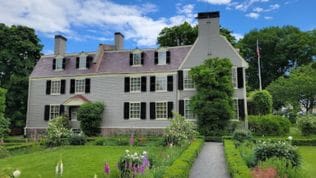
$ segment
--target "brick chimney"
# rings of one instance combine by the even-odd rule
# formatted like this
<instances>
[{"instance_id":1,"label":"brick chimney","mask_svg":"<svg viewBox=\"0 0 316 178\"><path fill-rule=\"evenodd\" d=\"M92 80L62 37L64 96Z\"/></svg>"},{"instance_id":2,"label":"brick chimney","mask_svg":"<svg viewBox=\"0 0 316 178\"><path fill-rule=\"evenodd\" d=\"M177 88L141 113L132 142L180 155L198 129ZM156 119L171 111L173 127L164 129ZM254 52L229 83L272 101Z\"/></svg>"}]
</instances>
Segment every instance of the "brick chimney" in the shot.
<instances>
[{"instance_id":1,"label":"brick chimney","mask_svg":"<svg viewBox=\"0 0 316 178\"><path fill-rule=\"evenodd\" d=\"M122 50L124 47L124 35L119 32L115 32L114 37L115 45L115 49L118 50Z\"/></svg>"},{"instance_id":2,"label":"brick chimney","mask_svg":"<svg viewBox=\"0 0 316 178\"><path fill-rule=\"evenodd\" d=\"M65 54L66 48L66 44L67 40L64 36L60 35L55 35L54 53L55 55L59 55L64 56Z\"/></svg>"},{"instance_id":3,"label":"brick chimney","mask_svg":"<svg viewBox=\"0 0 316 178\"><path fill-rule=\"evenodd\" d=\"M219 25L219 19L220 15L219 11L214 11L216 12L204 12L198 13L197 20L198 18L198 36L203 37L213 35L218 35L219 33L220 26Z\"/></svg>"}]
</instances>

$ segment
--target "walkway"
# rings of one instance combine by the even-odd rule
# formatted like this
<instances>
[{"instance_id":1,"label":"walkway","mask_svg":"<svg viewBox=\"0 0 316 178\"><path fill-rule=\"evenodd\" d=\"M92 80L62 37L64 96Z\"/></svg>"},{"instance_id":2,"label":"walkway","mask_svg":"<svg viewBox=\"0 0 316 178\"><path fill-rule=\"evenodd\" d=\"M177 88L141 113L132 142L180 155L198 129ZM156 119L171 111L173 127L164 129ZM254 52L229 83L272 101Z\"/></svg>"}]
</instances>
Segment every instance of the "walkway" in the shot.
<instances>
[{"instance_id":1,"label":"walkway","mask_svg":"<svg viewBox=\"0 0 316 178\"><path fill-rule=\"evenodd\" d=\"M210 142L205 142L205 143L202 149L191 170L190 177L191 178L230 178L229 174L227 170L222 143Z\"/></svg>"}]
</instances>

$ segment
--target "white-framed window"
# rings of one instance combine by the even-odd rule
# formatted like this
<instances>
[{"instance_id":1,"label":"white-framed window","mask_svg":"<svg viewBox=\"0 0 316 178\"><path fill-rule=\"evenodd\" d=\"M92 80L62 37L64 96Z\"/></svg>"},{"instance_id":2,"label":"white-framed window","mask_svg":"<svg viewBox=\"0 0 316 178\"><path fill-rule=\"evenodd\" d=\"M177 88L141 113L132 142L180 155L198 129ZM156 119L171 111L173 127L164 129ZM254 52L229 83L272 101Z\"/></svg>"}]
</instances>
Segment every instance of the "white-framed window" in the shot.
<instances>
[{"instance_id":1,"label":"white-framed window","mask_svg":"<svg viewBox=\"0 0 316 178\"><path fill-rule=\"evenodd\" d=\"M61 80L52 80L51 83L51 95L56 95L60 94L61 88Z\"/></svg>"},{"instance_id":2,"label":"white-framed window","mask_svg":"<svg viewBox=\"0 0 316 178\"><path fill-rule=\"evenodd\" d=\"M188 119L194 119L194 116L192 110L190 106L190 101L191 100L188 99L184 100L184 117Z\"/></svg>"},{"instance_id":3,"label":"white-framed window","mask_svg":"<svg viewBox=\"0 0 316 178\"><path fill-rule=\"evenodd\" d=\"M50 120L55 118L59 116L60 112L60 105L50 105Z\"/></svg>"},{"instance_id":4,"label":"white-framed window","mask_svg":"<svg viewBox=\"0 0 316 178\"><path fill-rule=\"evenodd\" d=\"M85 79L76 79L75 82L75 93L84 93L85 91Z\"/></svg>"},{"instance_id":5,"label":"white-framed window","mask_svg":"<svg viewBox=\"0 0 316 178\"><path fill-rule=\"evenodd\" d=\"M234 98L233 101L233 108L235 112L234 114L235 114L234 118L237 120L239 120L239 111L238 98Z\"/></svg>"},{"instance_id":6,"label":"white-framed window","mask_svg":"<svg viewBox=\"0 0 316 178\"><path fill-rule=\"evenodd\" d=\"M63 68L62 69L63 65L63 58L61 57L57 57L56 60L56 66L55 70L62 70Z\"/></svg>"},{"instance_id":7,"label":"white-framed window","mask_svg":"<svg viewBox=\"0 0 316 178\"><path fill-rule=\"evenodd\" d=\"M237 67L233 66L235 67L232 67L232 83L234 88L238 88L237 77Z\"/></svg>"},{"instance_id":8,"label":"white-framed window","mask_svg":"<svg viewBox=\"0 0 316 178\"><path fill-rule=\"evenodd\" d=\"M130 91L133 92L140 92L141 90L141 77L130 77Z\"/></svg>"},{"instance_id":9,"label":"white-framed window","mask_svg":"<svg viewBox=\"0 0 316 178\"><path fill-rule=\"evenodd\" d=\"M155 105L155 112L156 112L155 114L157 119L167 119L168 117L168 109L167 102L156 102Z\"/></svg>"},{"instance_id":10,"label":"white-framed window","mask_svg":"<svg viewBox=\"0 0 316 178\"><path fill-rule=\"evenodd\" d=\"M167 91L167 76L156 76L155 83L155 91Z\"/></svg>"},{"instance_id":11,"label":"white-framed window","mask_svg":"<svg viewBox=\"0 0 316 178\"><path fill-rule=\"evenodd\" d=\"M79 69L86 69L86 62L87 64L86 56L80 56L79 63Z\"/></svg>"},{"instance_id":12,"label":"white-framed window","mask_svg":"<svg viewBox=\"0 0 316 178\"><path fill-rule=\"evenodd\" d=\"M164 50L162 51L158 51L158 65L165 65L166 63L166 57L167 59L166 51Z\"/></svg>"},{"instance_id":13,"label":"white-framed window","mask_svg":"<svg viewBox=\"0 0 316 178\"><path fill-rule=\"evenodd\" d=\"M141 65L141 53L133 53L133 65Z\"/></svg>"},{"instance_id":14,"label":"white-framed window","mask_svg":"<svg viewBox=\"0 0 316 178\"><path fill-rule=\"evenodd\" d=\"M183 83L184 89L194 89L194 83L191 76L189 74L189 70L183 70Z\"/></svg>"},{"instance_id":15,"label":"white-framed window","mask_svg":"<svg viewBox=\"0 0 316 178\"><path fill-rule=\"evenodd\" d=\"M133 102L129 104L129 113L130 119L140 119L141 113L141 104L138 102L133 103Z\"/></svg>"}]
</instances>

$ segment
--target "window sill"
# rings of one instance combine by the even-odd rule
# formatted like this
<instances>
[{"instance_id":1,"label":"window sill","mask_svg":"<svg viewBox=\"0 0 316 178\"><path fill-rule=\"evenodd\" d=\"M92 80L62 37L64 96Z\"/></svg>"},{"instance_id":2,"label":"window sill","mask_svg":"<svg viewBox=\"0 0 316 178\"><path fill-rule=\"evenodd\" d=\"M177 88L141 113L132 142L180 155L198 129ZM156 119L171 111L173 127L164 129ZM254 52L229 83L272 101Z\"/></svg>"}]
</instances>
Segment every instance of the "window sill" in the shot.
<instances>
[{"instance_id":1,"label":"window sill","mask_svg":"<svg viewBox=\"0 0 316 178\"><path fill-rule=\"evenodd\" d=\"M84 92L77 92L73 93L77 95L78 94L87 94Z\"/></svg>"},{"instance_id":2,"label":"window sill","mask_svg":"<svg viewBox=\"0 0 316 178\"><path fill-rule=\"evenodd\" d=\"M49 95L55 96L62 95L59 93L52 93Z\"/></svg>"},{"instance_id":3,"label":"window sill","mask_svg":"<svg viewBox=\"0 0 316 178\"><path fill-rule=\"evenodd\" d=\"M167 90L156 90L154 91L158 93L169 92Z\"/></svg>"},{"instance_id":4,"label":"window sill","mask_svg":"<svg viewBox=\"0 0 316 178\"><path fill-rule=\"evenodd\" d=\"M141 93L141 91L131 91L128 93Z\"/></svg>"},{"instance_id":5,"label":"window sill","mask_svg":"<svg viewBox=\"0 0 316 178\"><path fill-rule=\"evenodd\" d=\"M139 118L129 118L129 120L142 120Z\"/></svg>"},{"instance_id":6,"label":"window sill","mask_svg":"<svg viewBox=\"0 0 316 178\"><path fill-rule=\"evenodd\" d=\"M162 121L166 121L170 119L166 118L156 118L155 120Z\"/></svg>"},{"instance_id":7,"label":"window sill","mask_svg":"<svg viewBox=\"0 0 316 178\"><path fill-rule=\"evenodd\" d=\"M196 89L194 88L184 88L183 91L196 91Z\"/></svg>"},{"instance_id":8,"label":"window sill","mask_svg":"<svg viewBox=\"0 0 316 178\"><path fill-rule=\"evenodd\" d=\"M54 71L58 72L59 71L63 71L65 69L55 69Z\"/></svg>"},{"instance_id":9,"label":"window sill","mask_svg":"<svg viewBox=\"0 0 316 178\"><path fill-rule=\"evenodd\" d=\"M78 70L86 70L88 68L78 68Z\"/></svg>"},{"instance_id":10,"label":"window sill","mask_svg":"<svg viewBox=\"0 0 316 178\"><path fill-rule=\"evenodd\" d=\"M139 64L137 65L131 65L131 67L142 67L144 65Z\"/></svg>"}]
</instances>

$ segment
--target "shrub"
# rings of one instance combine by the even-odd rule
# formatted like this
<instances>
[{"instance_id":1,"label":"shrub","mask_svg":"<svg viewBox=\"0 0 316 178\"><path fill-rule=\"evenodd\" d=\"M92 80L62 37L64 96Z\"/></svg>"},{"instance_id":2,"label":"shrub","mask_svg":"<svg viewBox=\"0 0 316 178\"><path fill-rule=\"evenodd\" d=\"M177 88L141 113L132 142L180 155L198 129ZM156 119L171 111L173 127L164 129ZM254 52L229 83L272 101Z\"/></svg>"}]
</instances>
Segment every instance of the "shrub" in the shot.
<instances>
[{"instance_id":1,"label":"shrub","mask_svg":"<svg viewBox=\"0 0 316 178\"><path fill-rule=\"evenodd\" d=\"M6 92L7 92L6 89L0 88L0 143L2 143L4 138L7 136L10 131L9 127L10 123L8 119L4 117L5 110L5 106Z\"/></svg>"},{"instance_id":2,"label":"shrub","mask_svg":"<svg viewBox=\"0 0 316 178\"><path fill-rule=\"evenodd\" d=\"M247 166L241 156L239 151L235 146L234 142L231 140L224 140L224 150L225 156L227 163L229 172L232 178L249 178L251 177L249 168Z\"/></svg>"},{"instance_id":3,"label":"shrub","mask_svg":"<svg viewBox=\"0 0 316 178\"><path fill-rule=\"evenodd\" d=\"M136 152L133 154L130 153L129 150L126 150L125 154L121 157L118 163L118 167L120 171L121 177L136 177L137 174L144 173L146 169L149 169L151 163L150 162L147 154L145 151L141 154Z\"/></svg>"},{"instance_id":4,"label":"shrub","mask_svg":"<svg viewBox=\"0 0 316 178\"><path fill-rule=\"evenodd\" d=\"M51 147L63 145L68 144L68 139L70 135L70 131L67 127L70 125L68 123L69 121L70 120L62 116L59 116L49 121L48 125L46 141L45 142L46 146Z\"/></svg>"},{"instance_id":5,"label":"shrub","mask_svg":"<svg viewBox=\"0 0 316 178\"><path fill-rule=\"evenodd\" d=\"M188 177L192 166L196 158L204 143L203 139L195 139L184 152L175 160L171 166L167 168L163 177L166 178L171 178Z\"/></svg>"},{"instance_id":6,"label":"shrub","mask_svg":"<svg viewBox=\"0 0 316 178\"><path fill-rule=\"evenodd\" d=\"M239 148L240 154L241 156L246 163L248 167L254 167L256 164L256 158L255 156L253 146L254 148L254 143L252 142L246 141L239 145L238 150Z\"/></svg>"},{"instance_id":7,"label":"shrub","mask_svg":"<svg viewBox=\"0 0 316 178\"><path fill-rule=\"evenodd\" d=\"M288 159L286 160L290 161L293 166L299 166L300 164L300 157L296 148L287 142L283 141L275 141L267 140L265 141L259 141L256 145L255 149L254 150L257 163L260 161L264 161L270 158L274 157Z\"/></svg>"},{"instance_id":8,"label":"shrub","mask_svg":"<svg viewBox=\"0 0 316 178\"><path fill-rule=\"evenodd\" d=\"M80 106L79 110L78 111L78 120L80 121L80 125L81 129L86 135L90 136L94 136L100 133L100 126L102 119L102 114L104 110L104 104L99 102L94 102L96 103L86 103Z\"/></svg>"},{"instance_id":9,"label":"shrub","mask_svg":"<svg viewBox=\"0 0 316 178\"><path fill-rule=\"evenodd\" d=\"M298 146L316 146L316 138L312 138L310 139L294 139L292 140L292 144Z\"/></svg>"},{"instance_id":10,"label":"shrub","mask_svg":"<svg viewBox=\"0 0 316 178\"><path fill-rule=\"evenodd\" d=\"M271 114L272 112L272 105L273 103L271 94L266 90L261 90L263 91L257 91L251 92L248 101L249 99L249 114L256 115L262 115Z\"/></svg>"},{"instance_id":11,"label":"shrub","mask_svg":"<svg viewBox=\"0 0 316 178\"><path fill-rule=\"evenodd\" d=\"M239 141L239 142L243 142L247 140L252 140L253 136L252 138L252 134L249 130L243 129L238 129L234 131L233 135L233 139Z\"/></svg>"},{"instance_id":12,"label":"shrub","mask_svg":"<svg viewBox=\"0 0 316 178\"><path fill-rule=\"evenodd\" d=\"M268 135L273 136L271 135L277 136L284 135L288 133L290 128L290 123L288 119L281 116L275 115L265 115L263 116L249 116L248 119L249 125L249 129L256 135Z\"/></svg>"},{"instance_id":13,"label":"shrub","mask_svg":"<svg viewBox=\"0 0 316 178\"><path fill-rule=\"evenodd\" d=\"M129 138L127 137L100 137L102 138L97 138L94 143L96 144L94 145L107 146L128 146L129 144Z\"/></svg>"},{"instance_id":14,"label":"shrub","mask_svg":"<svg viewBox=\"0 0 316 178\"><path fill-rule=\"evenodd\" d=\"M302 134L305 135L309 135L316 134L316 116L311 115L307 115L305 116L301 116L298 120L298 126L301 131Z\"/></svg>"},{"instance_id":15,"label":"shrub","mask_svg":"<svg viewBox=\"0 0 316 178\"><path fill-rule=\"evenodd\" d=\"M9 151L4 147L2 146L0 146L0 159L7 157L10 155Z\"/></svg>"},{"instance_id":16,"label":"shrub","mask_svg":"<svg viewBox=\"0 0 316 178\"><path fill-rule=\"evenodd\" d=\"M84 133L80 132L79 134L73 133L71 133L68 139L70 145L85 145L86 141L87 143L86 135L85 137Z\"/></svg>"},{"instance_id":17,"label":"shrub","mask_svg":"<svg viewBox=\"0 0 316 178\"><path fill-rule=\"evenodd\" d=\"M174 119L171 120L171 125L166 128L164 134L164 141L166 145L181 145L188 141L191 141L197 135L197 131L196 133L193 123L189 121L180 115L176 113L173 113L176 115Z\"/></svg>"}]
</instances>

